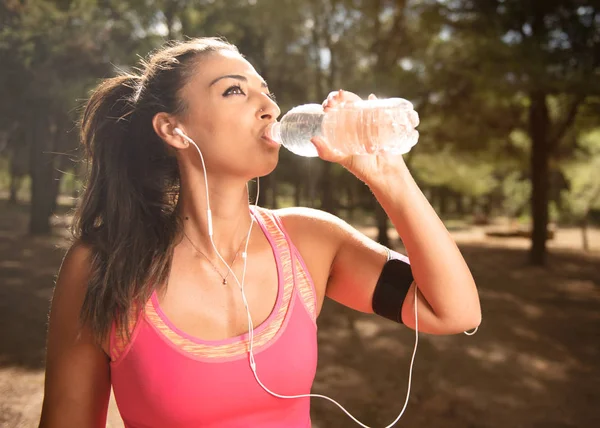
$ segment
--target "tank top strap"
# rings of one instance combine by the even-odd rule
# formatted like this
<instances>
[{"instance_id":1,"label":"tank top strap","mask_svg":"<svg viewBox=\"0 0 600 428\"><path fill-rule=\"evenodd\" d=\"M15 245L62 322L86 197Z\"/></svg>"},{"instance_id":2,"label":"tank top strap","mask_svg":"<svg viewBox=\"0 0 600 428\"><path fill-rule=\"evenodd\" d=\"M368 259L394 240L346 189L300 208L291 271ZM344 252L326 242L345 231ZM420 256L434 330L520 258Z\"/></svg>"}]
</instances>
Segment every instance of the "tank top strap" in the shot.
<instances>
[{"instance_id":1,"label":"tank top strap","mask_svg":"<svg viewBox=\"0 0 600 428\"><path fill-rule=\"evenodd\" d=\"M284 257L289 260L291 265L290 269L293 275L293 283L303 304L312 320L316 323L317 313L317 304L316 291L313 280L303 259L300 253L291 240L283 225L281 218L271 211L266 209L252 206L252 210L255 215L259 215L264 224L269 224L269 233L282 243L282 246L286 248L287 252Z\"/></svg>"},{"instance_id":2,"label":"tank top strap","mask_svg":"<svg viewBox=\"0 0 600 428\"><path fill-rule=\"evenodd\" d=\"M293 264L291 263L292 253L287 237L274 213L267 209L255 206L251 206L251 211L257 221L261 225L267 236L267 238L276 250L284 266L293 268ZM286 285L289 281L285 281Z\"/></svg>"},{"instance_id":3,"label":"tank top strap","mask_svg":"<svg viewBox=\"0 0 600 428\"><path fill-rule=\"evenodd\" d=\"M140 323L139 322L144 313L137 310L137 305L133 305L129 312L128 325L126 329L117 327L117 323L113 321L109 334L109 342L110 358L111 362L116 362L122 355L126 354L134 339L135 334Z\"/></svg>"}]
</instances>

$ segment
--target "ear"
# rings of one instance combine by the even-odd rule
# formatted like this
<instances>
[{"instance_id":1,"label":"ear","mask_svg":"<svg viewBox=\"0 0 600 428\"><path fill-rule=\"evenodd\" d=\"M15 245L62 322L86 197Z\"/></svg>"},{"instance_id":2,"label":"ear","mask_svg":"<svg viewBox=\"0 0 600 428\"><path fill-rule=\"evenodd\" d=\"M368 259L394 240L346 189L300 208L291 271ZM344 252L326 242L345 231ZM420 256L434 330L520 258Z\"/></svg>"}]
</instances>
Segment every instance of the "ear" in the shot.
<instances>
[{"instance_id":1,"label":"ear","mask_svg":"<svg viewBox=\"0 0 600 428\"><path fill-rule=\"evenodd\" d=\"M174 117L164 112L160 112L153 117L152 122L153 127L157 135L170 146L178 150L187 149L189 145L188 141L176 132L174 128L181 128L181 125L176 121Z\"/></svg>"}]
</instances>

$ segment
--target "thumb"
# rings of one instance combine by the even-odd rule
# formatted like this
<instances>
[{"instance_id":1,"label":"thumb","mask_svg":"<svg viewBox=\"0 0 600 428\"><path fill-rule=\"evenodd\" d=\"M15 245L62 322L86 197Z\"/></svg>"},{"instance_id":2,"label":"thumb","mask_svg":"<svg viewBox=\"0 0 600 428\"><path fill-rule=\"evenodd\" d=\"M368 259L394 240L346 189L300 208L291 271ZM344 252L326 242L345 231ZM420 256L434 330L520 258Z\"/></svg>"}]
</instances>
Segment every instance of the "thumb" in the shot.
<instances>
[{"instance_id":1,"label":"thumb","mask_svg":"<svg viewBox=\"0 0 600 428\"><path fill-rule=\"evenodd\" d=\"M337 162L341 160L343 156L330 148L327 143L323 138L319 137L313 137L310 141L315 147L317 151L319 158L320 158L326 161L333 162Z\"/></svg>"},{"instance_id":2,"label":"thumb","mask_svg":"<svg viewBox=\"0 0 600 428\"><path fill-rule=\"evenodd\" d=\"M326 159L329 151L325 141L320 137L312 137L310 141L315 147L318 153L318 156L322 159Z\"/></svg>"}]
</instances>

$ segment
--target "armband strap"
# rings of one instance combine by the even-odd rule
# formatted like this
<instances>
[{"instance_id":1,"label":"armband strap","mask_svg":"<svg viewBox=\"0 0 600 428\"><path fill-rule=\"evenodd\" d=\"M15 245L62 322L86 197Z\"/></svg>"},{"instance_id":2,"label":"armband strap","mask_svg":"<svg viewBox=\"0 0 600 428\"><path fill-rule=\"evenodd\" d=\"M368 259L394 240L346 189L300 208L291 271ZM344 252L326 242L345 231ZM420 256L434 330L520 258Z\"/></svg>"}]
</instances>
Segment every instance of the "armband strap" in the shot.
<instances>
[{"instance_id":1,"label":"armband strap","mask_svg":"<svg viewBox=\"0 0 600 428\"><path fill-rule=\"evenodd\" d=\"M372 301L372 306L375 313L398 323L402 323L401 314L402 306L410 287L414 280L409 261L407 257L393 251L388 250L388 259L383 268L374 291Z\"/></svg>"}]
</instances>

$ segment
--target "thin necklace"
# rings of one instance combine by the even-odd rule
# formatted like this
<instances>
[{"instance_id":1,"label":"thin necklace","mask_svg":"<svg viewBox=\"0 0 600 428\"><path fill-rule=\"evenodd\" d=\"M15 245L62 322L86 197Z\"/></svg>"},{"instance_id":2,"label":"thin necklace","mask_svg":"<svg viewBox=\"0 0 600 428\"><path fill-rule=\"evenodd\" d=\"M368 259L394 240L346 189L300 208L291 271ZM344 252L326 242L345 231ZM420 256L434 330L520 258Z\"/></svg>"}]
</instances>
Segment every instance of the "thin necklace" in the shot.
<instances>
[{"instance_id":1,"label":"thin necklace","mask_svg":"<svg viewBox=\"0 0 600 428\"><path fill-rule=\"evenodd\" d=\"M227 285L227 279L231 271L228 268L227 273L224 277L221 273L211 260L201 251L196 247L187 234L183 231L184 236L186 237L195 250L203 256L211 265L214 270L221 276L222 280L223 280L222 285ZM235 255L230 267L232 267L234 264L236 260L240 250L244 242L243 240Z\"/></svg>"}]
</instances>

